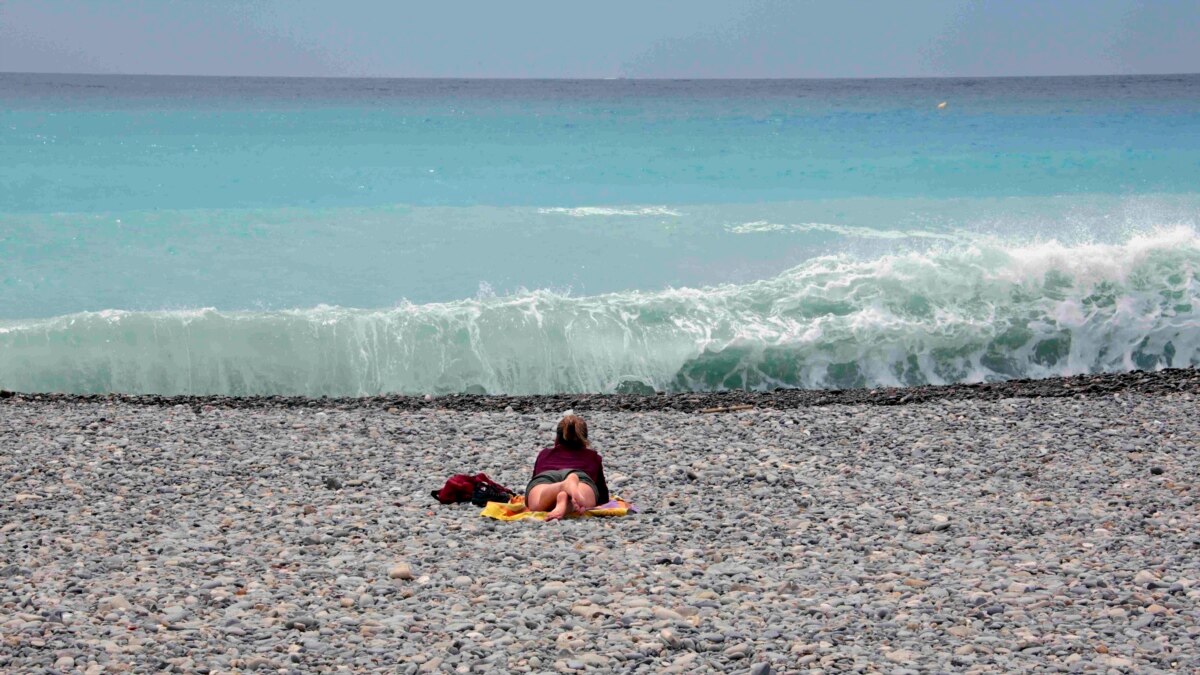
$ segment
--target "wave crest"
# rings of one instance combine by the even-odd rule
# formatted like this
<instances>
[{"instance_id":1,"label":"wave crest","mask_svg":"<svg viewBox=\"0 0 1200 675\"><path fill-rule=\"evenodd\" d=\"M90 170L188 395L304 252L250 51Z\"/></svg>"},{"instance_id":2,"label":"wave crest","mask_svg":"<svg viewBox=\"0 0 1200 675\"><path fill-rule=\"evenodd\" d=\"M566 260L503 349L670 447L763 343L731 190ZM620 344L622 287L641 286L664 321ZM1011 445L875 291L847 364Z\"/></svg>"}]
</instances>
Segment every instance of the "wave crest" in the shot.
<instances>
[{"instance_id":1,"label":"wave crest","mask_svg":"<svg viewBox=\"0 0 1200 675\"><path fill-rule=\"evenodd\" d=\"M660 390L714 390L734 388L892 386L981 381L1200 365L1200 237L1190 228L1178 227L1130 237L1123 244L1068 246L1053 241L1017 247L985 242L867 260L833 256L815 259L773 278L747 284L575 297L547 291L373 310L327 307L270 312L225 312L214 309L153 312L104 311L0 324L0 387L17 390L91 393L367 395L388 392L417 394L480 391L515 394L614 391L635 381Z\"/></svg>"}]
</instances>

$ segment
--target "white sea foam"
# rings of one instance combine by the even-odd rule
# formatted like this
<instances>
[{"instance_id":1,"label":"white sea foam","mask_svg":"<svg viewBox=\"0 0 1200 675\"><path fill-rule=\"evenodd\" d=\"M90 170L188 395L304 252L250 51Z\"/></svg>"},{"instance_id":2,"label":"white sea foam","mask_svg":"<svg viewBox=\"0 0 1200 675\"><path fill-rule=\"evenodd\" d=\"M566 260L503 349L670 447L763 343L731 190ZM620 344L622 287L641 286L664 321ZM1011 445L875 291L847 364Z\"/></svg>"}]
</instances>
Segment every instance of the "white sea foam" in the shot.
<instances>
[{"instance_id":1,"label":"white sea foam","mask_svg":"<svg viewBox=\"0 0 1200 675\"><path fill-rule=\"evenodd\" d=\"M968 232L941 232L917 230L905 230L877 229L816 222L787 224L767 221L754 221L735 225L729 225L724 229L731 234L756 234L774 232L826 232L853 238L894 240L909 239L921 239L955 241L962 241L972 237Z\"/></svg>"},{"instance_id":2,"label":"white sea foam","mask_svg":"<svg viewBox=\"0 0 1200 675\"><path fill-rule=\"evenodd\" d=\"M153 312L105 311L34 320L0 322L0 388L30 391L348 395L388 392L440 393L482 389L492 393L609 392L628 379L662 389L882 386L978 381L1200 364L1200 237L1192 228L1176 227L1135 234L1119 244L1067 245L1056 241L1011 245L985 240L864 260L842 255L816 258L775 277L747 284L575 297L545 290L500 296L486 293L460 301L370 310L328 306L272 312L226 312L213 309Z\"/></svg>"},{"instance_id":3,"label":"white sea foam","mask_svg":"<svg viewBox=\"0 0 1200 675\"><path fill-rule=\"evenodd\" d=\"M545 208L538 208L538 214L560 214L578 218L601 216L666 216L679 217L684 215L683 213L665 206L646 206L642 207L581 207L565 208L561 207Z\"/></svg>"}]
</instances>

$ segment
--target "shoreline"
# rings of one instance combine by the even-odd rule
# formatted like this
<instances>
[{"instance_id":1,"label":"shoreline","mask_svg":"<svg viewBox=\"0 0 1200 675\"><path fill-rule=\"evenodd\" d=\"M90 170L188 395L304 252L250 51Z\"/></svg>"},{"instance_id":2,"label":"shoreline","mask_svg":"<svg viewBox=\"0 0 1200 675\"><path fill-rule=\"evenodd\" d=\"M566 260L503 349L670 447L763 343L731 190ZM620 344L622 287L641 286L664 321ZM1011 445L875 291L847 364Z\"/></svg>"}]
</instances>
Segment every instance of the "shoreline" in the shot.
<instances>
[{"instance_id":1,"label":"shoreline","mask_svg":"<svg viewBox=\"0 0 1200 675\"><path fill-rule=\"evenodd\" d=\"M863 405L890 406L942 401L992 401L1009 398L1091 398L1123 393L1200 393L1200 368L1171 368L1158 371L1136 371L970 384L924 385L918 387L827 390L805 389L778 389L771 391L686 392L649 394L561 394L527 395L453 394L428 397L400 394L342 398L266 395L237 396L197 395L28 393L0 389L0 403L38 402L85 403L119 403L131 405L208 407L232 409L267 408L391 409L408 412L429 409L445 409L468 412L506 412L529 413L560 410L634 412L668 411L687 412L727 412L709 409L739 406L779 410L832 405Z\"/></svg>"}]
</instances>

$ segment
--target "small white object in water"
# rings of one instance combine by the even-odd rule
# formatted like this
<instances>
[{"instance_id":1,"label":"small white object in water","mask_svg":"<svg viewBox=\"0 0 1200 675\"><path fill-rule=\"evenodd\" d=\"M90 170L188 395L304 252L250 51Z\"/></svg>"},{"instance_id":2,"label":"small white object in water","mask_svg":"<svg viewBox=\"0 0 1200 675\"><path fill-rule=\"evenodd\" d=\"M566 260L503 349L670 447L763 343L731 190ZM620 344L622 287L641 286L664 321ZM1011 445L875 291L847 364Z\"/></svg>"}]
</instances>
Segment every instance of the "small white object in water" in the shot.
<instances>
[{"instance_id":1,"label":"small white object in water","mask_svg":"<svg viewBox=\"0 0 1200 675\"><path fill-rule=\"evenodd\" d=\"M938 104L937 107L939 110L947 108L948 102L944 101Z\"/></svg>"}]
</instances>

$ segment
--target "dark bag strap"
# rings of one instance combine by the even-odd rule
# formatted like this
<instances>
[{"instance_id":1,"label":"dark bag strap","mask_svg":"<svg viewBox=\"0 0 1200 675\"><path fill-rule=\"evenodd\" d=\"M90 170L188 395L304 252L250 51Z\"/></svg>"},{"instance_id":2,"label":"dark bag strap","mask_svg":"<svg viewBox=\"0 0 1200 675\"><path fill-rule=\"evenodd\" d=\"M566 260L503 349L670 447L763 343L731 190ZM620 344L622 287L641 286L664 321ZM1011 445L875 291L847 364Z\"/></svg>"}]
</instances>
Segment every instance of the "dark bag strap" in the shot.
<instances>
[{"instance_id":1,"label":"dark bag strap","mask_svg":"<svg viewBox=\"0 0 1200 675\"><path fill-rule=\"evenodd\" d=\"M508 496L516 494L514 491L504 486L497 483L489 478L486 474L480 473L474 477L477 485L482 484Z\"/></svg>"}]
</instances>

